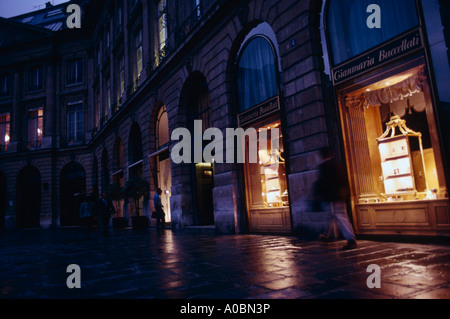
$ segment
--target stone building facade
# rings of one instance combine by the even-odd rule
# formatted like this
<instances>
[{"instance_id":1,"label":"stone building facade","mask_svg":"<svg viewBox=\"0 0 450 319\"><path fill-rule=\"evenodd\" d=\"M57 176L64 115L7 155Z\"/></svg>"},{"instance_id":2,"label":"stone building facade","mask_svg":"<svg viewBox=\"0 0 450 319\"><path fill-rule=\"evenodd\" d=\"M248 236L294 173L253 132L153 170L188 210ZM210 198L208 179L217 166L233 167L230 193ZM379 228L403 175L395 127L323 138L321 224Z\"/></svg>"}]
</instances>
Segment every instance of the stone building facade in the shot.
<instances>
[{"instance_id":1,"label":"stone building facade","mask_svg":"<svg viewBox=\"0 0 450 319\"><path fill-rule=\"evenodd\" d=\"M81 2L83 9L82 28L53 31L7 19L0 20L3 43L0 49L0 73L5 75L5 95L0 100L0 114L9 114L8 144L0 155L3 221L6 228L74 226L78 224L77 211L81 194L105 192L111 184L125 185L132 177L139 176L150 183L150 191L140 199L138 207L128 198L117 200L115 218L131 226L131 217L137 214L149 217L154 209L153 198L157 188L162 188L167 220L175 230L195 226L208 226L223 234L248 232L269 233L300 233L325 229L330 212L311 212L312 187L316 180L321 148L331 145L347 170L350 180L360 172L351 168L351 158L339 109L339 87L334 86L330 75L334 67L328 59L330 52L326 17L330 16L328 2L317 1L265 0L169 1L111 0ZM258 132L278 128L280 133L278 155L270 147L258 153L259 165L212 162L175 164L170 157L177 143L171 134L178 128L186 128L194 133L194 120L202 120L203 130L213 127L225 132L227 128L255 128ZM449 214L445 177L442 181L440 215L444 220L439 233L447 233L450 228L445 221ZM348 206L356 231L362 219L354 190ZM10 39L9 28L21 29L22 38ZM42 79L43 85L30 92L24 83L33 83ZM30 145L34 137L30 128L41 130L38 144ZM446 145L445 131L437 132L442 146ZM447 165L442 154L442 177ZM448 109L442 107L444 118L448 119ZM433 0L432 5L439 10L440 5ZM35 71L35 65L42 66L42 71ZM403 226L393 225L394 232ZM271 163L273 153L279 157ZM430 51L429 43L423 46Z\"/></svg>"}]
</instances>

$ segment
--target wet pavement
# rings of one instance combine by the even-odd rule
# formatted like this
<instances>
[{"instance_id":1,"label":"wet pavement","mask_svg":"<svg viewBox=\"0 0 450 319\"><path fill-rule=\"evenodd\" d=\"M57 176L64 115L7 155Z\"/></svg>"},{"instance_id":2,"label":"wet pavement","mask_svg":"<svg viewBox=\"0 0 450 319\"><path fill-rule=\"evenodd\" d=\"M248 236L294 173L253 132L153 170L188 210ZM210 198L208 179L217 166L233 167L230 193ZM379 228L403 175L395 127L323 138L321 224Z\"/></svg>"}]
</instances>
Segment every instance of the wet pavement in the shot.
<instances>
[{"instance_id":1,"label":"wet pavement","mask_svg":"<svg viewBox=\"0 0 450 319\"><path fill-rule=\"evenodd\" d=\"M320 299L450 299L450 245L444 243L438 244L386 242L359 239L357 250L341 251L344 241L325 244L320 242L301 239L296 237L252 234L219 236L206 233L201 233L127 229L111 231L109 237L102 237L99 230L94 231L89 240L81 228L11 231L0 234L0 299L35 299L42 298L70 299L79 298L136 299ZM80 288L68 289L66 282L71 273L66 271L69 264L77 264L80 268ZM368 288L368 277L377 272L367 272L368 265L379 265L381 288ZM371 277L370 282L375 283L377 278Z\"/></svg>"}]
</instances>

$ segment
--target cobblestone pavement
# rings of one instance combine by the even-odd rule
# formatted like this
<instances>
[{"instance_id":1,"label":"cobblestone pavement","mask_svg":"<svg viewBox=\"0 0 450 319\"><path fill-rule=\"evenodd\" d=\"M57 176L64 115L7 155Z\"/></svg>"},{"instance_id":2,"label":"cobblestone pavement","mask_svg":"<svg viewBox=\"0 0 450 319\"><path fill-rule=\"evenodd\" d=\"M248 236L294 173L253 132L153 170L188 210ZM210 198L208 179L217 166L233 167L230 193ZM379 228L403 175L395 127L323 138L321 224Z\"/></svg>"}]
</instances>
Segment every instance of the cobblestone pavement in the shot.
<instances>
[{"instance_id":1,"label":"cobblestone pavement","mask_svg":"<svg viewBox=\"0 0 450 319\"><path fill-rule=\"evenodd\" d=\"M291 237L267 235L232 235L222 236L200 233L147 230L112 230L109 237L102 237L99 230L94 231L89 240L81 228L73 229L12 231L0 234L0 299L21 299L54 298L58 299L89 298L108 298L133 299L138 298L177 299L304 299L326 298L366 299L417 298L450 299L450 246L446 244L428 244L381 242L365 240L358 240L358 250L342 251L343 241L328 244ZM81 289L69 289L65 283L70 274L66 271L69 264L78 264L81 270ZM368 288L367 279L372 274L367 272L367 267L372 264L381 266L381 288Z\"/></svg>"}]
</instances>

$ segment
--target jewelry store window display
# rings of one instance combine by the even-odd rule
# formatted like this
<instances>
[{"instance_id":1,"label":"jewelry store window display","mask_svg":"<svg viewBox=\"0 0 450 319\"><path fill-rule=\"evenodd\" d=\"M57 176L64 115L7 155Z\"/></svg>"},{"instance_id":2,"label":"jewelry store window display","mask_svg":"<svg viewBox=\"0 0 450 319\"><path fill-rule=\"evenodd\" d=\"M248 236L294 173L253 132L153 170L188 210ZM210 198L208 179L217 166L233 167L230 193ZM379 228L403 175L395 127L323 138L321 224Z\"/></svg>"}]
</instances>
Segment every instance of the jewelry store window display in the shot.
<instances>
[{"instance_id":1,"label":"jewelry store window display","mask_svg":"<svg viewBox=\"0 0 450 319\"><path fill-rule=\"evenodd\" d=\"M429 231L447 227L448 221L448 196L437 128L431 93L429 77L424 56L419 55L367 74L352 81L338 90L339 104L351 184L359 230L374 230L389 233L403 233L412 234L421 229Z\"/></svg>"}]
</instances>

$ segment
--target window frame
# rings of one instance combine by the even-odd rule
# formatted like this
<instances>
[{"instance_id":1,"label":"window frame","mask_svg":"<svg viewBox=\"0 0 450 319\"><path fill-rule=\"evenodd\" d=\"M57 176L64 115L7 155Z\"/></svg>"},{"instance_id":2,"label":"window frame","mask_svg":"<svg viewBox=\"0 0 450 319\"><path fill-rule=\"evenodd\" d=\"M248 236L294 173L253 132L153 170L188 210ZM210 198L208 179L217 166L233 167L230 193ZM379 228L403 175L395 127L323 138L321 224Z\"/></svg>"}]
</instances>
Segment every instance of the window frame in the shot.
<instances>
[{"instance_id":1,"label":"window frame","mask_svg":"<svg viewBox=\"0 0 450 319\"><path fill-rule=\"evenodd\" d=\"M253 109L277 96L279 97L281 92L280 87L280 71L278 67L278 56L277 51L272 41L269 37L261 33L259 33L254 35L247 39L238 52L236 63L235 62L236 68L236 72L235 76L236 82L236 97L237 113L241 114L248 111ZM240 99L239 82L239 67L243 55L251 42L257 38L262 38L267 41L271 49L273 57L273 61L275 76L277 94L275 96L267 98L267 99L249 107L241 111Z\"/></svg>"},{"instance_id":2,"label":"window frame","mask_svg":"<svg viewBox=\"0 0 450 319\"><path fill-rule=\"evenodd\" d=\"M67 141L68 145L78 145L84 143L84 100L78 100L76 101L68 102L66 112L66 133ZM80 112L81 114L81 128L79 133L78 129L78 121L77 119ZM72 126L72 128L69 124L69 118L73 114L74 116ZM73 129L73 136L71 136L70 130ZM78 134L81 134L80 139L78 139ZM74 140L71 143L71 137Z\"/></svg>"},{"instance_id":3,"label":"window frame","mask_svg":"<svg viewBox=\"0 0 450 319\"><path fill-rule=\"evenodd\" d=\"M66 82L68 86L77 85L82 84L84 81L84 58L82 57L75 57L67 60L66 67ZM73 82L70 78L71 74L71 67L72 63L75 63L75 74ZM81 73L81 80L79 77L79 73Z\"/></svg>"},{"instance_id":4,"label":"window frame","mask_svg":"<svg viewBox=\"0 0 450 319\"><path fill-rule=\"evenodd\" d=\"M10 112L6 112L4 113L0 113L0 151L7 151L8 145L10 142L11 138L10 134L11 124L11 116ZM8 141L7 139L8 136Z\"/></svg>"},{"instance_id":5,"label":"window frame","mask_svg":"<svg viewBox=\"0 0 450 319\"><path fill-rule=\"evenodd\" d=\"M44 84L45 80L44 79L44 65L40 64L42 65L39 65L33 66L28 69L28 85L27 87L29 92L34 92L43 91L45 87ZM33 82L36 78L37 82L35 86ZM33 74L36 70L37 74ZM40 73L39 75L39 70L41 71Z\"/></svg>"},{"instance_id":6,"label":"window frame","mask_svg":"<svg viewBox=\"0 0 450 319\"><path fill-rule=\"evenodd\" d=\"M33 149L41 147L42 140L44 133L44 106L39 106L37 107L29 107L27 111L27 120L28 124L27 128L28 132L28 148ZM31 116L30 113L33 112L37 112L37 116ZM31 132L35 130L38 131L37 134ZM39 115L39 111L42 111L42 115ZM41 123L40 121L41 118Z\"/></svg>"},{"instance_id":7,"label":"window frame","mask_svg":"<svg viewBox=\"0 0 450 319\"><path fill-rule=\"evenodd\" d=\"M11 84L12 77L11 73L4 73L0 74L0 98L6 98L11 97L12 92L12 88ZM3 92L3 88L5 85L5 87Z\"/></svg>"}]
</instances>

